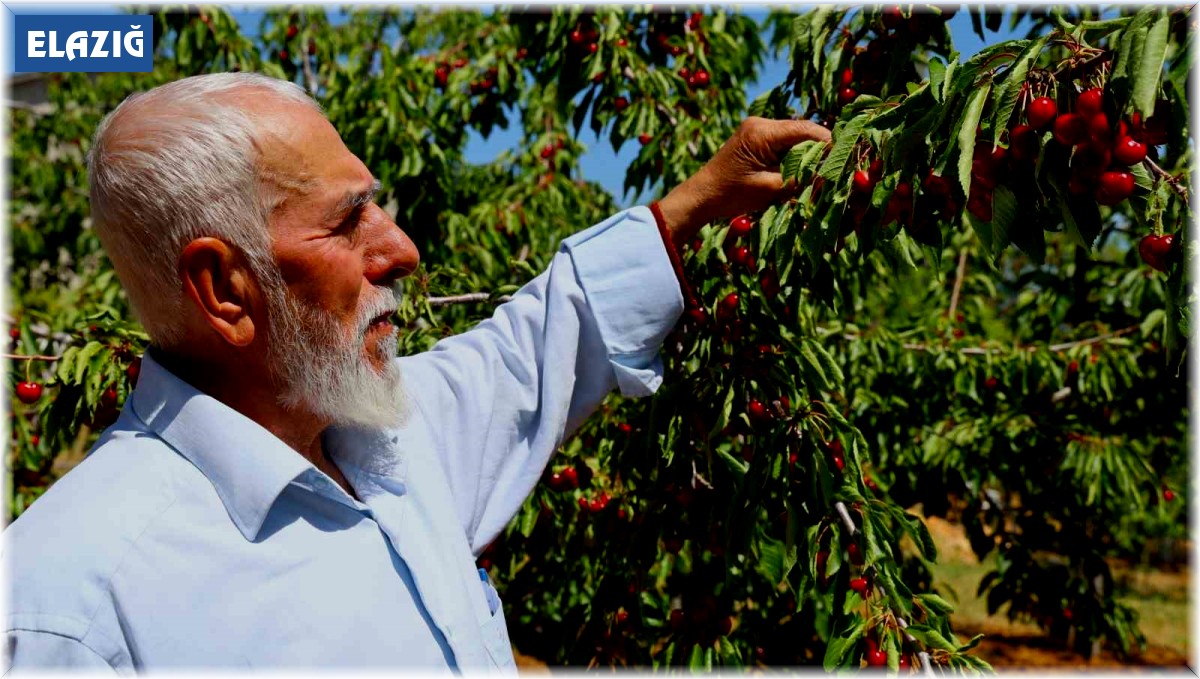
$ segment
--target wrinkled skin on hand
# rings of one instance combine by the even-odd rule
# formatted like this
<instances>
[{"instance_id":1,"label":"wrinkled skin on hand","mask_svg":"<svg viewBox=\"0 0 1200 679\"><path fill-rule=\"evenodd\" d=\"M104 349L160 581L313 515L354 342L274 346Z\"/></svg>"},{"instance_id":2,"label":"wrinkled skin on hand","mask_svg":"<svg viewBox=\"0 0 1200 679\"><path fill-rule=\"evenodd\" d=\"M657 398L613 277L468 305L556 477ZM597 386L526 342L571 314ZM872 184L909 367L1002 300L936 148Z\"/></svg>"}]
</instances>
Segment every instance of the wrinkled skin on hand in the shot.
<instances>
[{"instance_id":1,"label":"wrinkled skin on hand","mask_svg":"<svg viewBox=\"0 0 1200 679\"><path fill-rule=\"evenodd\" d=\"M673 240L679 247L687 242L704 224L762 210L789 197L795 190L795 186L785 186L780 173L780 162L792 147L805 141L814 140L829 143L831 136L829 131L816 123L800 120L772 120L751 116L745 120L714 156L701 170L674 189L660 201L660 207Z\"/></svg>"}]
</instances>

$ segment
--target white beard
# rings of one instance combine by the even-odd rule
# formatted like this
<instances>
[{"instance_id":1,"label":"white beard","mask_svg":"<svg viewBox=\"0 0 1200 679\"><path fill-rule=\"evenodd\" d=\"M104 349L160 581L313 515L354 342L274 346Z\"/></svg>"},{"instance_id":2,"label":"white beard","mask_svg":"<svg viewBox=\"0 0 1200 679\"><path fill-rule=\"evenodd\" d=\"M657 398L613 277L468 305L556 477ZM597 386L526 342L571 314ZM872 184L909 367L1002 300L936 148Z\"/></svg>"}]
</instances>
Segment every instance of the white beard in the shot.
<instances>
[{"instance_id":1,"label":"white beard","mask_svg":"<svg viewBox=\"0 0 1200 679\"><path fill-rule=\"evenodd\" d=\"M391 334L377 343L374 352L383 365L382 373L369 362L365 346L370 320L397 307L395 293L389 288L377 288L381 293L361 308L350 336L334 316L320 309L305 305L282 286L273 289L269 286L267 293L270 328L271 363L281 386L280 404L289 409L301 409L331 421L333 425L386 429L401 427L407 420L409 409L408 397L396 358L398 350L398 330L393 327Z\"/></svg>"}]
</instances>

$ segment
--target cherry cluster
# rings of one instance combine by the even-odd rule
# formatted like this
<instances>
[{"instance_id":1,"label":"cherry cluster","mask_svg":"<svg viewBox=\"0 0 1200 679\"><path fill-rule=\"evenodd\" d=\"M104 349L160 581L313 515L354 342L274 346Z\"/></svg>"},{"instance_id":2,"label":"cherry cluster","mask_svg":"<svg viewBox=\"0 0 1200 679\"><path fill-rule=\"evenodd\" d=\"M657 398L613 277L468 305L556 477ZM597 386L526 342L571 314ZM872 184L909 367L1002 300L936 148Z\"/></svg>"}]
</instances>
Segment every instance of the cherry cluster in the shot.
<instances>
[{"instance_id":1,"label":"cherry cluster","mask_svg":"<svg viewBox=\"0 0 1200 679\"><path fill-rule=\"evenodd\" d=\"M1113 206L1132 196L1135 184L1133 175L1125 168L1140 163L1146 158L1147 145L1142 139L1140 116L1135 117L1133 129L1124 121L1119 121L1115 129L1104 109L1104 91L1100 88L1092 88L1083 92L1075 99L1073 112L1057 112L1055 102L1046 96L1032 101L1027 113L1032 131L1045 127L1053 114L1053 135L1056 142L1066 147L1074 147L1068 189L1072 195L1091 194L1100 205ZM1036 150L1036 138L1029 142Z\"/></svg>"},{"instance_id":2,"label":"cherry cluster","mask_svg":"<svg viewBox=\"0 0 1200 679\"><path fill-rule=\"evenodd\" d=\"M885 8L872 28L877 35L863 46L855 48L852 67L840 71L837 93L838 106L846 106L860 94L879 95L898 45L901 40L923 43L929 40L940 27L954 15L957 9L951 6L943 6L940 13L914 11L906 18L900 5L893 5ZM848 41L854 40L854 34L844 28L843 38Z\"/></svg>"}]
</instances>

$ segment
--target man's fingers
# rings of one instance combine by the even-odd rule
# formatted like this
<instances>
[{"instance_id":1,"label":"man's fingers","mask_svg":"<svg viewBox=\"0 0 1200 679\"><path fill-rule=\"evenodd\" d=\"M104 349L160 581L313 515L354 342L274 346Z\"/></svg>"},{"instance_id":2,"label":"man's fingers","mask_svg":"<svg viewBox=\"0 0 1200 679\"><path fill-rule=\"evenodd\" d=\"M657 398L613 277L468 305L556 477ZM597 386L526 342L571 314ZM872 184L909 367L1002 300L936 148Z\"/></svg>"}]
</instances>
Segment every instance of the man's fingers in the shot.
<instances>
[{"instance_id":1,"label":"man's fingers","mask_svg":"<svg viewBox=\"0 0 1200 679\"><path fill-rule=\"evenodd\" d=\"M819 124L806 120L769 120L763 119L762 131L766 140L774 150L783 150L783 152L804 141L814 140L828 143L831 139L831 132Z\"/></svg>"},{"instance_id":2,"label":"man's fingers","mask_svg":"<svg viewBox=\"0 0 1200 679\"><path fill-rule=\"evenodd\" d=\"M792 147L805 141L818 141L826 143L831 142L831 133L821 125L805 120L770 120L762 118L749 118L746 122L751 128L757 138L757 142L775 162L770 164L777 165Z\"/></svg>"}]
</instances>

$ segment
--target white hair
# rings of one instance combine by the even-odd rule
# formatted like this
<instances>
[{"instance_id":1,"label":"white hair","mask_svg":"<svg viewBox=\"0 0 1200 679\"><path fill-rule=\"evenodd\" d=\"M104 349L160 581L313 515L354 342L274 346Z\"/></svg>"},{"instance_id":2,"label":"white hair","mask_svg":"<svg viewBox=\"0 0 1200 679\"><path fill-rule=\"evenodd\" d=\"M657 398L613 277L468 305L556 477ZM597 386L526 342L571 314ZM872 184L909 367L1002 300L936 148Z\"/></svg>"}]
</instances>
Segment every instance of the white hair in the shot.
<instances>
[{"instance_id":1,"label":"white hair","mask_svg":"<svg viewBox=\"0 0 1200 679\"><path fill-rule=\"evenodd\" d=\"M102 120L96 131L88 157L91 210L96 231L130 299L133 311L156 345L168 348L182 339L183 293L178 270L178 257L187 243L204 236L219 238L241 251L261 285L269 290L284 285L271 251L267 220L282 197L272 180L260 174L258 146L262 132L258 123L226 95L250 89L274 95L287 102L307 105L320 112L320 106L295 84L252 73L221 73L188 77L128 97Z\"/></svg>"}]
</instances>

